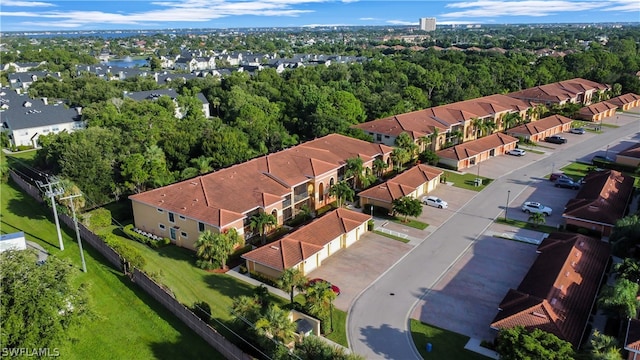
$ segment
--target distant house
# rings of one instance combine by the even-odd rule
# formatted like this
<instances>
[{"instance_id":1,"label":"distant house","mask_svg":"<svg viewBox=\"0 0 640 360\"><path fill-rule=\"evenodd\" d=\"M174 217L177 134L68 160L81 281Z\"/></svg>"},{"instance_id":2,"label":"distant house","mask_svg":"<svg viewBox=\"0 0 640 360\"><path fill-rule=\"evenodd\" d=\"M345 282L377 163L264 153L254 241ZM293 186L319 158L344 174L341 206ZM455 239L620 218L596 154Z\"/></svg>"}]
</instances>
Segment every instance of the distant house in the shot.
<instances>
[{"instance_id":1,"label":"distant house","mask_svg":"<svg viewBox=\"0 0 640 360\"><path fill-rule=\"evenodd\" d=\"M614 115L618 106L611 103L607 101L597 103L581 108L578 112L577 117L584 120L593 122L597 122Z\"/></svg>"},{"instance_id":2,"label":"distant house","mask_svg":"<svg viewBox=\"0 0 640 360\"><path fill-rule=\"evenodd\" d=\"M553 233L537 247L538 256L517 289L510 289L498 306L499 312L491 323L490 327L497 330L523 326L526 330L540 329L555 335L561 339L570 342L576 350L580 346L609 258L610 251L608 243L579 234L571 233Z\"/></svg>"},{"instance_id":3,"label":"distant house","mask_svg":"<svg viewBox=\"0 0 640 360\"><path fill-rule=\"evenodd\" d=\"M494 156L505 154L508 151L516 148L517 138L501 133L496 133L476 140L453 146L437 152L439 159L439 163L444 164L456 170L461 170L485 161Z\"/></svg>"},{"instance_id":4,"label":"distant house","mask_svg":"<svg viewBox=\"0 0 640 360\"><path fill-rule=\"evenodd\" d=\"M575 198L569 200L562 215L568 227L586 228L591 231L599 233L603 236L609 236L618 220L624 217L633 191L634 178L614 170L593 171L584 178L584 183Z\"/></svg>"},{"instance_id":5,"label":"distant house","mask_svg":"<svg viewBox=\"0 0 640 360\"><path fill-rule=\"evenodd\" d=\"M616 154L615 162L620 164L629 166L636 167L640 166L640 143L636 143Z\"/></svg>"},{"instance_id":6,"label":"distant house","mask_svg":"<svg viewBox=\"0 0 640 360\"><path fill-rule=\"evenodd\" d=\"M47 64L45 60L40 62L22 62L20 63L16 62L12 62L5 64L3 64L2 69L4 71L8 71L8 70L13 68L13 70L17 73L22 73L27 72L39 66Z\"/></svg>"},{"instance_id":7,"label":"distant house","mask_svg":"<svg viewBox=\"0 0 640 360\"><path fill-rule=\"evenodd\" d=\"M628 321L625 341L624 344L624 350L629 351L628 355L627 360L635 360L640 359L640 320L636 319L629 319Z\"/></svg>"},{"instance_id":8,"label":"distant house","mask_svg":"<svg viewBox=\"0 0 640 360\"><path fill-rule=\"evenodd\" d=\"M15 146L25 146L38 147L38 138L43 135L65 131L70 132L85 128L86 124L81 119L80 108L73 109L67 108L64 104L57 102L50 105L47 98L33 99L24 94L19 94L10 88L0 88L0 108L1 130L7 133L11 144Z\"/></svg>"},{"instance_id":9,"label":"distant house","mask_svg":"<svg viewBox=\"0 0 640 360\"><path fill-rule=\"evenodd\" d=\"M563 105L567 103L571 103L587 105L591 104L591 99L595 93L601 93L611 90L609 85L603 84L580 78L572 79L544 85L542 85L507 94L508 96L549 106L553 104Z\"/></svg>"},{"instance_id":10,"label":"distant house","mask_svg":"<svg viewBox=\"0 0 640 360\"><path fill-rule=\"evenodd\" d=\"M361 208L368 204L388 209L390 212L393 208L393 201L406 196L417 198L434 190L439 182L443 171L427 165L419 164L398 175L382 184L371 187L359 193L360 202Z\"/></svg>"},{"instance_id":11,"label":"distant house","mask_svg":"<svg viewBox=\"0 0 640 360\"><path fill-rule=\"evenodd\" d=\"M163 96L169 97L174 103L176 107L175 110L175 116L178 118L183 118L186 114L182 113L182 109L178 105L177 99L179 95L176 90L172 89L158 89L154 90L135 92L125 93L124 96L132 99L138 101L149 100L153 101L158 99ZM201 92L196 95L198 99L202 104L202 109L203 115L207 118L211 117L210 112L210 106L208 101Z\"/></svg>"},{"instance_id":12,"label":"distant house","mask_svg":"<svg viewBox=\"0 0 640 360\"><path fill-rule=\"evenodd\" d=\"M277 279L285 269L296 268L305 275L321 266L323 260L358 241L367 230L367 223L371 216L342 208L339 208L319 218L277 241L258 248L242 255L248 270L272 279Z\"/></svg>"},{"instance_id":13,"label":"distant house","mask_svg":"<svg viewBox=\"0 0 640 360\"><path fill-rule=\"evenodd\" d=\"M626 111L632 108L640 106L640 95L632 93L626 93L628 94L621 95L617 97L607 100L606 102L611 104L617 106L619 110Z\"/></svg>"},{"instance_id":14,"label":"distant house","mask_svg":"<svg viewBox=\"0 0 640 360\"><path fill-rule=\"evenodd\" d=\"M15 232L17 233L5 234L0 234L0 253L9 250L26 250L27 246L24 232Z\"/></svg>"},{"instance_id":15,"label":"distant house","mask_svg":"<svg viewBox=\"0 0 640 360\"><path fill-rule=\"evenodd\" d=\"M506 134L516 137L521 137L528 140L536 142L539 141L543 141L546 137L564 132L569 131L571 127L572 119L559 115L553 115L542 119L517 126L506 130Z\"/></svg>"},{"instance_id":16,"label":"distant house","mask_svg":"<svg viewBox=\"0 0 640 360\"><path fill-rule=\"evenodd\" d=\"M8 74L9 84L10 82L11 87L15 89L19 88L27 90L32 83L40 79L43 79L50 76L62 81L60 73L52 73L45 71L39 71L37 72L28 72L14 73Z\"/></svg>"}]
</instances>

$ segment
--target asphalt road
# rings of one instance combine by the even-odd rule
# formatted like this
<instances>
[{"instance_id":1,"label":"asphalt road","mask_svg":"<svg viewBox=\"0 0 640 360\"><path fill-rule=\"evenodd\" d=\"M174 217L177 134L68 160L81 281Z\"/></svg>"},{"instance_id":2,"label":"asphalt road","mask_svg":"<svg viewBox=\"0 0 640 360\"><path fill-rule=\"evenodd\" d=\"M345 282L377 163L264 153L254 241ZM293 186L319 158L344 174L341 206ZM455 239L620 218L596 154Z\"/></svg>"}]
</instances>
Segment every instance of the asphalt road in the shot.
<instances>
[{"instance_id":1,"label":"asphalt road","mask_svg":"<svg viewBox=\"0 0 640 360\"><path fill-rule=\"evenodd\" d=\"M522 168L510 172L497 179L474 197L445 223L424 241L409 252L361 293L353 302L348 314L347 329L351 351L371 359L421 359L412 341L409 329L409 317L415 306L485 230L501 212L507 201L507 190L511 190L511 199L515 199L531 183L550 173L552 168L558 169L586 155L603 149L622 138L631 137L637 142L640 138L640 122L635 121L618 128L605 128L604 132L586 141L572 144Z\"/></svg>"}]
</instances>

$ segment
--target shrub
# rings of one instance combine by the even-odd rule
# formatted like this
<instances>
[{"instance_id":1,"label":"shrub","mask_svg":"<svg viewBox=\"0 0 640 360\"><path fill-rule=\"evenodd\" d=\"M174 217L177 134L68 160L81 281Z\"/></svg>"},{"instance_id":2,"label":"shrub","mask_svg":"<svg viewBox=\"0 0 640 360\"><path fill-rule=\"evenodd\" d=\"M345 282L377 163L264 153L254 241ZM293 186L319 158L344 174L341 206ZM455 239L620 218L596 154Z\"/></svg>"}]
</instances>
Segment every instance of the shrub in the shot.
<instances>
[{"instance_id":1,"label":"shrub","mask_svg":"<svg viewBox=\"0 0 640 360\"><path fill-rule=\"evenodd\" d=\"M104 208L98 208L98 209L91 211L88 218L89 226L93 229L98 229L110 226L112 218L111 213L108 209Z\"/></svg>"},{"instance_id":2,"label":"shrub","mask_svg":"<svg viewBox=\"0 0 640 360\"><path fill-rule=\"evenodd\" d=\"M171 243L170 239L166 238L162 238L159 240L155 240L140 234L139 234L133 230L133 224L123 226L123 232L130 238L147 245L153 248L158 248L167 245Z\"/></svg>"},{"instance_id":3,"label":"shrub","mask_svg":"<svg viewBox=\"0 0 640 360\"><path fill-rule=\"evenodd\" d=\"M196 263L197 267L201 269L208 270L212 270L221 268L221 264L220 263L215 261L201 260L197 260Z\"/></svg>"},{"instance_id":4,"label":"shrub","mask_svg":"<svg viewBox=\"0 0 640 360\"><path fill-rule=\"evenodd\" d=\"M123 258L125 262L128 262L131 266L139 269L143 269L146 263L146 261L142 255L138 251L138 250L127 244L122 242L115 237L111 233L106 236L102 237L105 243L109 246L115 251Z\"/></svg>"}]
</instances>

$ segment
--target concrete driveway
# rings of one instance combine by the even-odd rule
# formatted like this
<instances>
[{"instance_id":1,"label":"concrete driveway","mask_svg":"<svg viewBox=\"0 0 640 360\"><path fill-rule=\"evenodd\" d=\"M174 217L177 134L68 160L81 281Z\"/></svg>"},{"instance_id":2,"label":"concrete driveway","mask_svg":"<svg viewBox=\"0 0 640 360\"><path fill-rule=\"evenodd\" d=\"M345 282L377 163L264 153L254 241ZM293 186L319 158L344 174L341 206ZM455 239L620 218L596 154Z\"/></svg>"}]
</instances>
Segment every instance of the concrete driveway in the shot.
<instances>
[{"instance_id":1,"label":"concrete driveway","mask_svg":"<svg viewBox=\"0 0 640 360\"><path fill-rule=\"evenodd\" d=\"M339 287L341 292L334 302L334 306L340 310L347 311L355 297L408 252L414 246L367 231L360 240L351 246L338 252L322 262L322 266L307 275L308 279L319 278L324 279Z\"/></svg>"},{"instance_id":2,"label":"concrete driveway","mask_svg":"<svg viewBox=\"0 0 640 360\"><path fill-rule=\"evenodd\" d=\"M480 340L492 341L496 334L489 326L496 314L499 304L509 289L517 287L537 256L535 245L484 235L476 241L438 282L426 292L425 296L419 301L413 311L411 318L418 319L423 322Z\"/></svg>"},{"instance_id":3,"label":"concrete driveway","mask_svg":"<svg viewBox=\"0 0 640 360\"><path fill-rule=\"evenodd\" d=\"M565 207L568 201L576 196L578 190L560 188L556 188L553 182L543 178L534 178L528 188L523 191L519 195L511 194L510 205L508 211L508 218L516 220L527 221L530 215L521 210L522 204L527 201L539 202L546 206L550 207L553 211L551 216L546 217L545 225L557 227L564 223L562 216Z\"/></svg>"}]
</instances>

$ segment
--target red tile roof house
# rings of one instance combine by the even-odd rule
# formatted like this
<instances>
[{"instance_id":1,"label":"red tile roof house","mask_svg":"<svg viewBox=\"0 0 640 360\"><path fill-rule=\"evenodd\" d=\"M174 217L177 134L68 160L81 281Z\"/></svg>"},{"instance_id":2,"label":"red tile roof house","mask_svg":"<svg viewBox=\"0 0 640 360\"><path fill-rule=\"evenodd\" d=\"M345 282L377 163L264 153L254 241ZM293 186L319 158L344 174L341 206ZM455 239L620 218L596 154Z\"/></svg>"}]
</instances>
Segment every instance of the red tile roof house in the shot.
<instances>
[{"instance_id":1,"label":"red tile roof house","mask_svg":"<svg viewBox=\"0 0 640 360\"><path fill-rule=\"evenodd\" d=\"M588 174L584 179L585 183L574 198L569 200L562 215L565 220L567 227L585 228L598 233L606 237L610 236L617 220L624 218L633 190L634 178L614 170L595 171Z\"/></svg>"},{"instance_id":2,"label":"red tile roof house","mask_svg":"<svg viewBox=\"0 0 640 360\"><path fill-rule=\"evenodd\" d=\"M626 93L628 94L621 95L617 97L607 100L606 102L616 106L623 111L627 111L632 108L640 106L640 95L632 93Z\"/></svg>"},{"instance_id":3,"label":"red tile roof house","mask_svg":"<svg viewBox=\"0 0 640 360\"><path fill-rule=\"evenodd\" d=\"M624 343L624 350L629 351L628 355L627 360L640 360L640 320L636 319L629 319L628 324L625 342Z\"/></svg>"},{"instance_id":4,"label":"red tile roof house","mask_svg":"<svg viewBox=\"0 0 640 360\"><path fill-rule=\"evenodd\" d=\"M405 196L416 198L428 193L435 189L440 180L443 171L427 165L419 164L411 168L380 185L374 186L359 193L360 204L363 209L366 204L371 204L377 207L382 207L391 211L393 208L393 201Z\"/></svg>"},{"instance_id":5,"label":"red tile roof house","mask_svg":"<svg viewBox=\"0 0 640 360\"><path fill-rule=\"evenodd\" d=\"M506 130L506 134L516 137L521 137L528 140L536 142L539 141L543 141L546 137L563 132L569 131L571 127L572 119L559 115L554 115L532 122L517 126L513 128Z\"/></svg>"},{"instance_id":6,"label":"red tile roof house","mask_svg":"<svg viewBox=\"0 0 640 360\"><path fill-rule=\"evenodd\" d=\"M610 86L606 84L602 84L581 78L577 78L539 86L507 94L509 96L519 99L547 105L555 104L562 105L566 103L573 103L589 105L594 93L603 93L611 90Z\"/></svg>"},{"instance_id":7,"label":"red tile roof house","mask_svg":"<svg viewBox=\"0 0 640 360\"><path fill-rule=\"evenodd\" d=\"M517 138L501 133L497 133L472 141L444 149L437 152L440 163L457 170L462 170L489 159L494 156L501 155L512 149L516 148Z\"/></svg>"},{"instance_id":8,"label":"red tile roof house","mask_svg":"<svg viewBox=\"0 0 640 360\"><path fill-rule=\"evenodd\" d=\"M274 280L280 277L283 271L290 268L297 268L302 274L306 275L320 266L322 261L340 250L348 247L357 241L367 230L367 223L371 216L342 208L340 208L322 216L314 221L279 240L263 246L242 255L246 262L247 269L252 273L256 273Z\"/></svg>"},{"instance_id":9,"label":"red tile roof house","mask_svg":"<svg viewBox=\"0 0 640 360\"><path fill-rule=\"evenodd\" d=\"M394 146L396 138L403 132L407 133L420 147L421 152L428 146L435 151L441 149L447 144L464 142L477 139L481 134L474 123L476 119L495 123L494 132L502 130L505 126L503 122L504 116L510 113L517 113L524 119L534 116L532 112L528 111L532 107L530 103L507 96L498 94L430 108L371 121L353 126L374 137L374 142ZM437 139L432 139L434 133L437 133Z\"/></svg>"},{"instance_id":10,"label":"red tile roof house","mask_svg":"<svg viewBox=\"0 0 640 360\"><path fill-rule=\"evenodd\" d=\"M636 167L640 166L640 143L635 143L635 144L616 154L615 162L620 164L629 166Z\"/></svg>"},{"instance_id":11,"label":"red tile roof house","mask_svg":"<svg viewBox=\"0 0 640 360\"><path fill-rule=\"evenodd\" d=\"M587 106L580 109L577 114L577 117L583 120L594 122L598 122L604 119L615 115L616 110L618 106L606 101Z\"/></svg>"},{"instance_id":12,"label":"red tile roof house","mask_svg":"<svg viewBox=\"0 0 640 360\"><path fill-rule=\"evenodd\" d=\"M335 201L328 193L330 186L344 178L345 160L359 156L363 161L365 167L371 168L374 159L379 158L388 163L392 148L382 145L333 134L275 153L264 156L201 176L131 196L135 226L144 231L170 239L179 246L193 249L199 234L207 229L217 234L234 227L242 238L251 238L250 218L259 212L266 212L275 215L279 225L295 216L303 206L316 210Z\"/></svg>"},{"instance_id":13,"label":"red tile roof house","mask_svg":"<svg viewBox=\"0 0 640 360\"><path fill-rule=\"evenodd\" d=\"M499 305L499 311L490 326L496 330L518 326L523 326L530 331L537 328L553 334L579 348L597 293L605 272L610 252L608 244L597 239L574 233L553 233L538 246L539 255L516 290L511 288Z\"/></svg>"}]
</instances>

